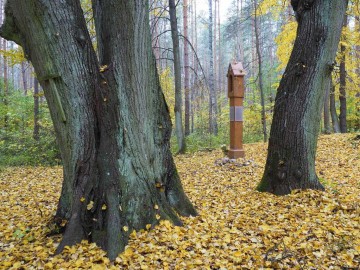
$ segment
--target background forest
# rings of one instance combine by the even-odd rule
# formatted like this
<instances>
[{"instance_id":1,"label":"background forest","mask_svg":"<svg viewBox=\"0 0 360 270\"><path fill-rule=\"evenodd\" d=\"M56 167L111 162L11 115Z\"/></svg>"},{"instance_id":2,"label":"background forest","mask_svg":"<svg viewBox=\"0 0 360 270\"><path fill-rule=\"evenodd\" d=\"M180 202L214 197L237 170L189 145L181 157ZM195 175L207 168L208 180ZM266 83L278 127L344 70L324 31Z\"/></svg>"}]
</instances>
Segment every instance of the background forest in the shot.
<instances>
[{"instance_id":1,"label":"background forest","mask_svg":"<svg viewBox=\"0 0 360 270\"><path fill-rule=\"evenodd\" d=\"M244 135L245 143L267 141L271 124L273 108L277 87L288 60L296 34L297 24L289 1L277 0L188 0L176 1L176 10L169 8L168 1L154 0L150 2L150 14L153 48L163 90L167 100L174 126L172 140L173 152L192 152L203 149L218 148L229 141L229 109L227 95L227 72L229 63L233 61L241 61L246 71L246 85ZM26 61L21 48L14 43L0 38L0 58L0 166L13 165L56 165L61 163L47 104L30 63ZM327 92L321 127L323 134L335 133L358 132L360 128L360 31L359 8L356 0L351 0L344 21L344 26L333 74L333 83ZM91 1L82 0L83 10L96 47ZM171 17L171 11L176 11L177 22ZM180 72L176 72L177 59L180 60ZM1 8L0 21L3 21L3 8ZM179 37L179 43L173 42L175 36ZM3 7L5 1L0 0L0 6Z\"/></svg>"}]
</instances>

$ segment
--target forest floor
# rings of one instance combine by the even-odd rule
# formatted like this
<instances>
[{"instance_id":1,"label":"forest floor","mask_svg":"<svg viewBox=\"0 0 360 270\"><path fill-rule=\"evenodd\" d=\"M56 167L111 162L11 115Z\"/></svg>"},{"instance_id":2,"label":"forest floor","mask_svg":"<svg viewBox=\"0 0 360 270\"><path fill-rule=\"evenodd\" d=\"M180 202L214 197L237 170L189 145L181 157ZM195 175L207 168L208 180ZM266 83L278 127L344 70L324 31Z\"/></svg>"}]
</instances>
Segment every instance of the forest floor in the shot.
<instances>
[{"instance_id":1,"label":"forest floor","mask_svg":"<svg viewBox=\"0 0 360 270\"><path fill-rule=\"evenodd\" d=\"M359 269L360 265L360 140L354 140L355 134L320 136L316 164L318 174L326 188L326 192L314 191L295 191L290 195L279 197L254 190L261 177L265 161L267 145L261 143L245 145L246 159L218 166L215 161L224 157L221 151L201 152L191 155L179 156L175 158L186 192L201 214L197 217L183 218L184 227L175 227L166 221L150 231L134 232L126 249L114 262L110 262L99 248L84 241L79 245L67 248L61 255L52 256L61 236L46 237L50 230L49 222L54 214L61 187L62 172L60 167L42 168L5 168L0 173L0 269L120 269L324 269Z\"/></svg>"}]
</instances>

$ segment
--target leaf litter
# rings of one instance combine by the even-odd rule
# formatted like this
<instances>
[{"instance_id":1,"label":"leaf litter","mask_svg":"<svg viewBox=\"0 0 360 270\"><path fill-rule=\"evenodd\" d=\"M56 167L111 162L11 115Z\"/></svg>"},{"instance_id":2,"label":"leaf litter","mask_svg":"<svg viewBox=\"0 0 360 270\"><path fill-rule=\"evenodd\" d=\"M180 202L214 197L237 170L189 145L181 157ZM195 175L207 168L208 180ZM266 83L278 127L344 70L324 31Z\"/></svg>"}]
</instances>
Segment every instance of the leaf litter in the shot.
<instances>
[{"instance_id":1,"label":"leaf litter","mask_svg":"<svg viewBox=\"0 0 360 270\"><path fill-rule=\"evenodd\" d=\"M216 160L223 157L222 151L200 152L190 155L179 156L175 158L186 192L199 211L199 217L183 218L184 227L173 226L169 221L161 220L159 225L154 228L147 226L146 230L131 233L129 243L125 250L113 263L105 257L105 252L92 243L85 241L73 247L67 247L63 253L57 256L53 255L60 240L61 235L49 235L54 229L51 222L56 210L57 201L61 190L62 171L61 167L43 168L5 168L0 173L0 192L1 196L0 213L0 269L200 269L359 269L360 261L360 148L352 133L347 135L326 135L319 138L316 166L319 177L326 188L326 192L308 190L304 191L295 191L289 195L280 197L255 191L256 186L261 178L266 157L267 144L261 143L245 145L246 160L216 164Z\"/></svg>"}]
</instances>

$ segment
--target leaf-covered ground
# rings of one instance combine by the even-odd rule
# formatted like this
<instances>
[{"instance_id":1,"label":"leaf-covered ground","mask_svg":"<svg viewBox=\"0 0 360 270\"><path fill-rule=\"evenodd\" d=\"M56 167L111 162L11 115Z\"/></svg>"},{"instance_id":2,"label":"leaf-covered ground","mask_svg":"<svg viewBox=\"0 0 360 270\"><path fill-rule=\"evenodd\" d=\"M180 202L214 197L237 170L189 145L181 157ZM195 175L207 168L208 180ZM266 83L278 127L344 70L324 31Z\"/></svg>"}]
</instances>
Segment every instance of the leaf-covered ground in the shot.
<instances>
[{"instance_id":1,"label":"leaf-covered ground","mask_svg":"<svg viewBox=\"0 0 360 270\"><path fill-rule=\"evenodd\" d=\"M355 135L342 135L322 136L319 141L317 164L317 171L327 189L326 192L313 191L295 192L291 195L280 197L258 192L254 190L261 177L266 155L266 145L261 143L246 145L246 160L241 160L236 164L215 165L215 161L223 156L220 151L202 152L189 156L180 156L175 159L187 193L198 209L200 217L183 219L184 227L173 227L168 221L162 221L160 225L149 231L133 232L128 247L113 263L106 258L104 252L95 246L84 241L81 245L67 248L61 255L52 256L61 236L46 236L52 229L49 222L54 213L61 186L61 168L7 168L0 173L0 269L128 269L310 269L357 269L360 265L360 151L359 140L353 140Z\"/></svg>"}]
</instances>

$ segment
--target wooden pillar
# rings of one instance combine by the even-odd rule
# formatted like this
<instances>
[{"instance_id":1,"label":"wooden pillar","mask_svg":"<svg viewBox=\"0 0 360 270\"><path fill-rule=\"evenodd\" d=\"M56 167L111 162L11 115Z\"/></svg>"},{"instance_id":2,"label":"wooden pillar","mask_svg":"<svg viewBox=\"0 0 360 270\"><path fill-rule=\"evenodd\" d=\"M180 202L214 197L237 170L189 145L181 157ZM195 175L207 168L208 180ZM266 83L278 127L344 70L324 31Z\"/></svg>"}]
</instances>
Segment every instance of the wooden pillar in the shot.
<instances>
[{"instance_id":1,"label":"wooden pillar","mask_svg":"<svg viewBox=\"0 0 360 270\"><path fill-rule=\"evenodd\" d=\"M227 77L228 77L228 96L230 100L230 148L228 154L229 158L233 159L242 158L245 156L245 152L243 148L243 102L245 89L244 82L244 78L245 74L242 63L234 62L229 65Z\"/></svg>"}]
</instances>

